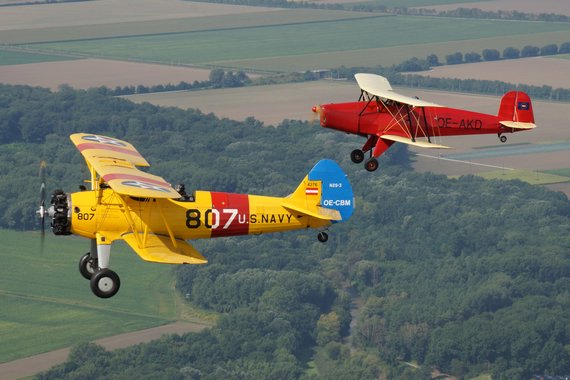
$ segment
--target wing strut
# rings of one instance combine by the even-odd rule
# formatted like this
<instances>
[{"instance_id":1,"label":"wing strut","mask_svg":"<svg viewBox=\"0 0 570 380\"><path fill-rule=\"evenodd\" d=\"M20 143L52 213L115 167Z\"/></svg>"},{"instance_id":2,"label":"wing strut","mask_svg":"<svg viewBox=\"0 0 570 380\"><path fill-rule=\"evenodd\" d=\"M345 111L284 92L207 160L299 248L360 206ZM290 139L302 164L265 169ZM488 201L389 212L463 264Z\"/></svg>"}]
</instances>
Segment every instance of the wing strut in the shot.
<instances>
[{"instance_id":1,"label":"wing strut","mask_svg":"<svg viewBox=\"0 0 570 380\"><path fill-rule=\"evenodd\" d=\"M429 126L426 115L425 111L425 107L422 107L422 114L425 126L426 126L426 133L428 142L431 143L431 140L429 130Z\"/></svg>"}]
</instances>

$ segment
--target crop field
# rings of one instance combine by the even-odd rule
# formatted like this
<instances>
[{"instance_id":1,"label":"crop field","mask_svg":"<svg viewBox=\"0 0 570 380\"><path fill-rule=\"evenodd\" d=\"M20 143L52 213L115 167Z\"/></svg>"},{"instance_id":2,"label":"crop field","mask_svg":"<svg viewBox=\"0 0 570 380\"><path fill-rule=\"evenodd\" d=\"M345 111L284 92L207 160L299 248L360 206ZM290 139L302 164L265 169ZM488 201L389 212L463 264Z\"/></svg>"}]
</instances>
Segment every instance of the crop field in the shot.
<instances>
[{"instance_id":1,"label":"crop field","mask_svg":"<svg viewBox=\"0 0 570 380\"><path fill-rule=\"evenodd\" d=\"M419 74L431 77L488 80L499 80L510 83L517 84L525 84L539 86L547 85L556 88L570 88L570 77L560 73L570 72L570 60L566 59L561 59L559 55L550 57L540 57L475 63L463 65L448 65L436 67L429 71L425 72L419 72Z\"/></svg>"},{"instance_id":2,"label":"crop field","mask_svg":"<svg viewBox=\"0 0 570 380\"><path fill-rule=\"evenodd\" d=\"M455 9L460 7L469 8L476 8L488 11L494 11L503 10L507 11L512 10L525 13L532 13L536 14L545 13L550 13L566 15L570 15L570 9L566 2L558 0L543 0L539 1L533 0L493 0L491 1L461 1L463 2L454 1L444 6L442 1L437 5L433 4L425 8L433 8L439 10Z\"/></svg>"},{"instance_id":3,"label":"crop field","mask_svg":"<svg viewBox=\"0 0 570 380\"><path fill-rule=\"evenodd\" d=\"M96 59L79 59L72 60L0 66L0 82L16 85L28 85L46 87L56 91L60 86L65 84L77 89L87 89L93 87L105 86L109 88L143 85L150 86L160 84L177 84L183 81L189 83L209 80L210 70L167 65L147 64L134 62L116 61Z\"/></svg>"},{"instance_id":4,"label":"crop field","mask_svg":"<svg viewBox=\"0 0 570 380\"><path fill-rule=\"evenodd\" d=\"M536 44L555 43L570 39L570 25L566 23L505 22L492 20L445 19L425 17L382 17L295 23L291 18L288 24L257 27L245 27L228 30L209 30L180 33L35 44L34 48L118 59L136 59L157 62L176 62L201 65L219 65L243 68L249 67L270 70L293 71L333 67L342 64L352 66L356 60L359 65L390 65L394 58L381 49L399 49L401 54L394 54L398 61L415 56L424 56L432 52L452 52L459 47L467 44L475 51L496 46L521 46L525 44ZM319 59L327 56L338 58L327 60Z\"/></svg>"},{"instance_id":5,"label":"crop field","mask_svg":"<svg viewBox=\"0 0 570 380\"><path fill-rule=\"evenodd\" d=\"M58 55L40 54L27 53L15 51L6 50L1 52L0 57L0 66L5 65L13 65L34 63L56 61L60 61L69 60L69 57L63 57ZM2 82L6 83L4 81L4 77L2 77Z\"/></svg>"},{"instance_id":6,"label":"crop field","mask_svg":"<svg viewBox=\"0 0 570 380\"><path fill-rule=\"evenodd\" d=\"M44 42L55 42L92 39L99 39L117 37L164 35L204 31L230 30L275 25L290 25L328 21L358 19L373 17L382 17L382 14L374 14L354 12L307 9L288 9L235 6L185 2L189 4L204 4L217 7L218 14L194 14L186 18L177 17L170 19L155 19L132 22L127 19L121 22L111 22L106 19L99 24L92 24L90 15L77 16L88 21L83 24L68 24L64 21L59 25L52 22L45 27L38 27L32 24L28 25L23 21L26 28L20 25L4 30L0 29L0 43L17 44L28 44ZM25 20L30 19L24 14L20 16ZM0 12L0 21L5 20ZM103 29L100 24L106 25Z\"/></svg>"},{"instance_id":7,"label":"crop field","mask_svg":"<svg viewBox=\"0 0 570 380\"><path fill-rule=\"evenodd\" d=\"M177 319L176 293L173 287L173 266L151 264L142 261L124 245L114 245L112 265L122 278L121 290L114 298L105 300L97 298L91 293L88 281L82 278L77 269L78 258L88 250L89 242L84 239L53 236L50 231L46 234L45 249L42 254L39 249L40 237L38 233L5 231L0 229L2 272L0 284L0 363L99 338L161 325Z\"/></svg>"},{"instance_id":8,"label":"crop field","mask_svg":"<svg viewBox=\"0 0 570 380\"><path fill-rule=\"evenodd\" d=\"M518 170L497 170L493 171L485 172L478 174L482 177L488 179L495 179L508 180L517 179L535 185L546 185L570 182L570 176L562 176L551 174L546 172Z\"/></svg>"}]
</instances>

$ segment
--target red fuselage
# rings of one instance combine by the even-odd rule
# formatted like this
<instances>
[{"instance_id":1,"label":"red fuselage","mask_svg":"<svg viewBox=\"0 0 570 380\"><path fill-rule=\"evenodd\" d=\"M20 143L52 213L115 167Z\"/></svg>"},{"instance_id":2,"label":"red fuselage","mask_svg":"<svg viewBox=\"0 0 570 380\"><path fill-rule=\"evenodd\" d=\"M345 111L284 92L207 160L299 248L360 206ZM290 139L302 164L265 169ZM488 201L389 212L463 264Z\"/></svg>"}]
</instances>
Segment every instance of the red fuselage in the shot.
<instances>
[{"instance_id":1,"label":"red fuselage","mask_svg":"<svg viewBox=\"0 0 570 380\"><path fill-rule=\"evenodd\" d=\"M431 137L480 134L498 134L514 132L514 130L501 125L498 116L445 107L411 107L399 104L387 105L382 103L361 101L357 102L334 104L328 104L320 106L320 118L321 126L349 133L365 136L375 135L380 137L384 135L395 135L414 139L418 137Z\"/></svg>"}]
</instances>

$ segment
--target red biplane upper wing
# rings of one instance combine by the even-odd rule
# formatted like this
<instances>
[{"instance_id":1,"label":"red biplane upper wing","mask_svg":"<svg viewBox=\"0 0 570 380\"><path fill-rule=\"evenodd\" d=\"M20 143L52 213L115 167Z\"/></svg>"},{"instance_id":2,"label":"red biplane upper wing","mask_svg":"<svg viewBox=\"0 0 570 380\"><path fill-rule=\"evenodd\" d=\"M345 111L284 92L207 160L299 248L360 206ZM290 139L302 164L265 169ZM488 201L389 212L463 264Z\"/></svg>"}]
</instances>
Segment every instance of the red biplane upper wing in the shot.
<instances>
[{"instance_id":1,"label":"red biplane upper wing","mask_svg":"<svg viewBox=\"0 0 570 380\"><path fill-rule=\"evenodd\" d=\"M416 107L443 107L440 105L424 101L419 99L407 96L394 92L388 80L384 77L375 74L363 73L355 74L355 78L361 90L366 92L371 95L401 103L410 105Z\"/></svg>"},{"instance_id":2,"label":"red biplane upper wing","mask_svg":"<svg viewBox=\"0 0 570 380\"><path fill-rule=\"evenodd\" d=\"M179 198L180 194L173 189L163 178L138 170L135 166L150 166L138 151L128 142L104 136L82 133L70 135L70 138L84 157L86 161L112 189L121 194L137 197L150 198Z\"/></svg>"}]
</instances>

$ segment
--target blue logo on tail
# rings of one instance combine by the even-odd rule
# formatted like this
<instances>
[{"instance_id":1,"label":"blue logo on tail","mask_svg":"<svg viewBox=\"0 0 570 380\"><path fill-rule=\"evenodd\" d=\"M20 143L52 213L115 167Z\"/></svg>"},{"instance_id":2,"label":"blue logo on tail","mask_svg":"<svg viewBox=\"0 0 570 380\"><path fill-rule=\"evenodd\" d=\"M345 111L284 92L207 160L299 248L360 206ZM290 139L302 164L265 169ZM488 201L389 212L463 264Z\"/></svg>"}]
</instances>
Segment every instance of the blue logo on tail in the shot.
<instances>
[{"instance_id":1,"label":"blue logo on tail","mask_svg":"<svg viewBox=\"0 0 570 380\"><path fill-rule=\"evenodd\" d=\"M336 162L328 159L319 161L308 174L309 181L322 181L321 207L338 210L340 213L343 221L348 220L354 212L354 196L352 188L347 176Z\"/></svg>"}]
</instances>

